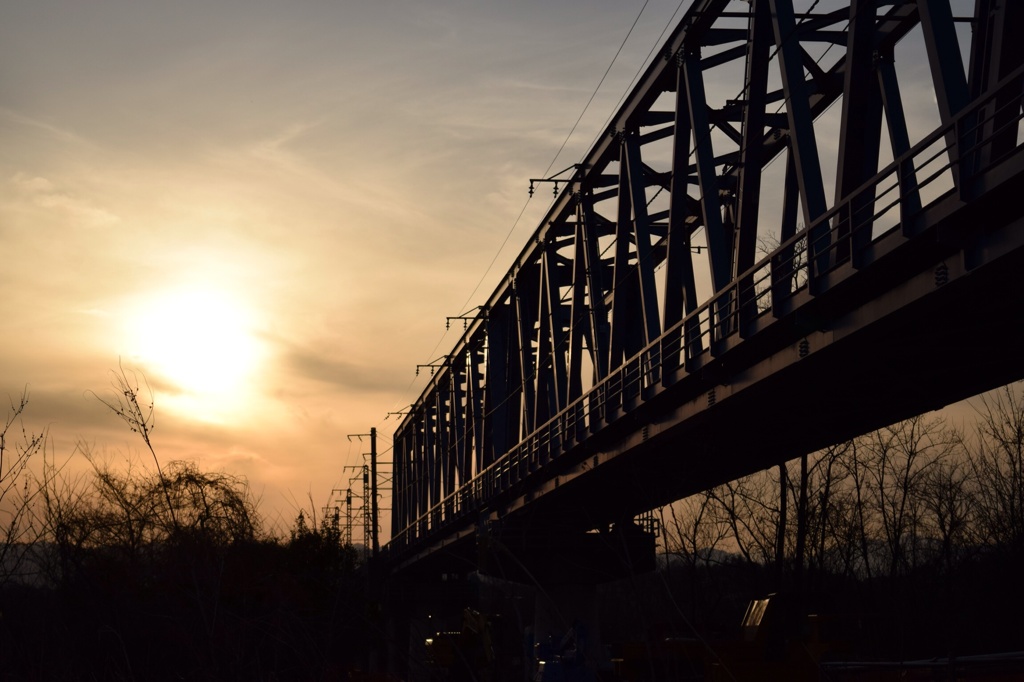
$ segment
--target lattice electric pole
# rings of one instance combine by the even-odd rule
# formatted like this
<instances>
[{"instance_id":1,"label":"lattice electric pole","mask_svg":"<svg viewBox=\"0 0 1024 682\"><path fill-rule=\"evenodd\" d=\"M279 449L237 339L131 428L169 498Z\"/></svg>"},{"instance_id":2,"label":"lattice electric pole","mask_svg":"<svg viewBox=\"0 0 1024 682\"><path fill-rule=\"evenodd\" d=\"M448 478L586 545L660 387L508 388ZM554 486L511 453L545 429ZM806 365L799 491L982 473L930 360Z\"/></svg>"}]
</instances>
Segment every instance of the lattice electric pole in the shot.
<instances>
[{"instance_id":1,"label":"lattice electric pole","mask_svg":"<svg viewBox=\"0 0 1024 682\"><path fill-rule=\"evenodd\" d=\"M372 492L370 482L370 475L369 468L365 463L362 467L362 480L364 505L363 518L363 533L365 541L372 547L373 526L372 525L372 513L368 514L365 507L368 500L372 500ZM372 509L372 501L370 505Z\"/></svg>"},{"instance_id":2,"label":"lattice electric pole","mask_svg":"<svg viewBox=\"0 0 1024 682\"><path fill-rule=\"evenodd\" d=\"M331 520L339 535L339 542L343 545L352 545L351 527L352 523L352 501L350 489L342 489L336 488L331 491L331 502L324 510L325 519L331 511L334 516ZM339 499L343 492L345 496L344 500Z\"/></svg>"},{"instance_id":3,"label":"lattice electric pole","mask_svg":"<svg viewBox=\"0 0 1024 682\"><path fill-rule=\"evenodd\" d=\"M368 466L364 464L364 507L369 500L368 519L364 508L364 538L369 543L371 550L374 555L379 552L379 515L377 481L378 476L377 465L376 428L371 428L369 434L352 434L347 438L357 438L361 441L363 436L368 436L370 440L370 462Z\"/></svg>"},{"instance_id":4,"label":"lattice electric pole","mask_svg":"<svg viewBox=\"0 0 1024 682\"><path fill-rule=\"evenodd\" d=\"M351 488L347 488L345 501L346 519L345 534L346 544L351 546L352 542L352 522L353 518L352 499L352 493Z\"/></svg>"}]
</instances>

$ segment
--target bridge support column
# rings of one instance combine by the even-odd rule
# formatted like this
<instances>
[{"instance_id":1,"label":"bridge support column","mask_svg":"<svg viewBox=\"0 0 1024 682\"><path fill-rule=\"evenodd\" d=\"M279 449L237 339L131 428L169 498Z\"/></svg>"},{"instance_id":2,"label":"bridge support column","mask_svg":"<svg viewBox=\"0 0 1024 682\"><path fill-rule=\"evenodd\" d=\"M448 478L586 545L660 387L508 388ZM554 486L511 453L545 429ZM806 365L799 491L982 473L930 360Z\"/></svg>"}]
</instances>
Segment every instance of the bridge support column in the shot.
<instances>
[{"instance_id":1,"label":"bridge support column","mask_svg":"<svg viewBox=\"0 0 1024 682\"><path fill-rule=\"evenodd\" d=\"M386 658L383 671L390 676L400 679L407 677L407 665L409 646L411 640L410 629L410 618L403 610L395 611L393 606L384 626L386 637L384 645L386 649Z\"/></svg>"},{"instance_id":2,"label":"bridge support column","mask_svg":"<svg viewBox=\"0 0 1024 682\"><path fill-rule=\"evenodd\" d=\"M534 593L532 627L521 634L527 651L527 669L531 680L541 668L546 668L540 679L590 680L611 670L611 663L602 646L598 585L630 576L654 571L655 565L655 537L628 521L597 532L582 532L572 529L546 529L501 528L481 540L481 571L528 586Z\"/></svg>"},{"instance_id":3,"label":"bridge support column","mask_svg":"<svg viewBox=\"0 0 1024 682\"><path fill-rule=\"evenodd\" d=\"M655 537L628 521L593 533L567 528L524 528L492 523L459 551L437 554L435 563L392 582L387 591L388 673L397 678L416 682L442 678L450 680L484 680L488 682L533 682L541 660L547 669L541 679L591 680L611 668L602 647L600 584L655 570Z\"/></svg>"},{"instance_id":4,"label":"bridge support column","mask_svg":"<svg viewBox=\"0 0 1024 682\"><path fill-rule=\"evenodd\" d=\"M611 664L602 650L599 605L596 585L560 585L536 591L532 637L526 637L534 643L531 669L556 667L562 670L545 670L542 679L580 679L579 675L572 675L577 671L592 673L610 670Z\"/></svg>"},{"instance_id":5,"label":"bridge support column","mask_svg":"<svg viewBox=\"0 0 1024 682\"><path fill-rule=\"evenodd\" d=\"M385 607L387 618L383 625L386 637L386 660L379 668L370 668L372 673L385 672L393 678L416 682L426 682L437 677L439 668L451 667L450 656L454 654L459 643L457 635L463 627L463 614L475 601L472 586L461 576L446 573L441 575L407 577L390 585Z\"/></svg>"}]
</instances>

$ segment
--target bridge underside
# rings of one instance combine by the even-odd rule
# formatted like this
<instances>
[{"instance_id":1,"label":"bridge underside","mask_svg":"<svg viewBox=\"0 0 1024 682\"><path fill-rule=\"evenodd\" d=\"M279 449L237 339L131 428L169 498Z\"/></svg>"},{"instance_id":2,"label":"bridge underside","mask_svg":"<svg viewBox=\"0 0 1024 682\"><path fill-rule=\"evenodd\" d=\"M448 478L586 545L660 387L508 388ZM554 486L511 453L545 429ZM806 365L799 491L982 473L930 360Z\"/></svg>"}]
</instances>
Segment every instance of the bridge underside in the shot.
<instances>
[{"instance_id":1,"label":"bridge underside","mask_svg":"<svg viewBox=\"0 0 1024 682\"><path fill-rule=\"evenodd\" d=\"M623 409L622 414L601 431L530 474L440 542L425 545L403 563L406 567L433 556L420 570L461 570L481 564L482 537L505 538L522 553L555 558L557 547L570 547L571 537L592 529L603 529L661 505L906 418L936 409L1024 377L1024 218L1007 219L1024 191L1024 155L1021 151L979 181L988 189L981 200L966 204L953 192L934 203L920 224L927 226L910 239L896 230L876 242L860 268L850 265L832 272L834 283L825 293L796 302L792 314L772 320L760 344L740 344L706 361L700 372L680 373L679 380L654 398ZM617 577L626 563L609 563L605 578Z\"/></svg>"},{"instance_id":2,"label":"bridge underside","mask_svg":"<svg viewBox=\"0 0 1024 682\"><path fill-rule=\"evenodd\" d=\"M705 383L716 396L712 407L706 392L674 409L659 413L656 408L637 414L639 432L595 448L594 455L602 465L595 468L585 459L531 493L541 516L558 515L580 528L612 521L605 510L615 508L613 514L641 512L903 419L933 410L1024 377L1024 300L1017 287L1024 268L1024 253L1019 252L973 280L951 283L926 297L903 306L900 315L889 315L864 328L857 325L866 317L889 312L887 303L897 306L901 292L853 310L839 319L819 318L806 324L821 328L801 335L810 351L801 359L798 341L747 367L733 369L727 364L709 373ZM934 287L934 273L928 270L907 288ZM585 487L571 485L571 481L590 469ZM523 505L525 496L509 505L509 511ZM1017 235L1024 233L1024 223L1017 222ZM615 499L607 508L597 501ZM1005 293L976 296L979 291ZM794 319L794 332L804 326Z\"/></svg>"},{"instance_id":3,"label":"bridge underside","mask_svg":"<svg viewBox=\"0 0 1024 682\"><path fill-rule=\"evenodd\" d=\"M507 275L467 328L395 433L393 525L385 556L395 570L443 571L479 564L488 547L553 548L570 545L588 531L625 527L633 516L707 488L1024 377L1024 159L1021 120L1024 115L1024 4L976 0L970 13L948 0L853 0L844 8L815 11L816 1L795 14L794 0L753 0L738 12L725 0L697 0L583 162L574 166L544 220ZM916 102L934 100L938 125L923 136L918 107L904 105L901 89ZM711 93L721 80L739 76L738 87ZM916 54L929 79L903 55ZM770 253L756 259L760 240Z\"/></svg>"},{"instance_id":4,"label":"bridge underside","mask_svg":"<svg viewBox=\"0 0 1024 682\"><path fill-rule=\"evenodd\" d=\"M503 517L530 502L538 507L523 517L559 518L576 529L599 526L655 507L912 416L934 410L1024 377L1024 218L1006 222L1007 207L1018 203L1024 189L1024 174L1020 173L970 209L954 210L919 239L912 255L899 255L897 243L888 257L904 262L887 268L884 261L854 276L871 282L834 291L782 321L774 343L726 354L626 418L625 435L588 443L575 461L502 509ZM906 259L912 259L920 268L912 278L901 277ZM972 234L972 243L961 243L964 234ZM881 242L877 252L884 253L890 246ZM980 236L977 225L989 226ZM905 241L894 233L892 242Z\"/></svg>"}]
</instances>

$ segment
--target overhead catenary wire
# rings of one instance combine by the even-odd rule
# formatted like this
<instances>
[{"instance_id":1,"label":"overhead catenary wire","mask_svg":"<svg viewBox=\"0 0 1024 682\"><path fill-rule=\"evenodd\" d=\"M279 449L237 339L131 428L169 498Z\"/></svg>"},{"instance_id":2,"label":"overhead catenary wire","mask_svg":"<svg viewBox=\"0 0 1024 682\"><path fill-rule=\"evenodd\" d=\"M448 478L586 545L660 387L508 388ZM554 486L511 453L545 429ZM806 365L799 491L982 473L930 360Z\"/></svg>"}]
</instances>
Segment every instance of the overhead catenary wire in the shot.
<instances>
[{"instance_id":1,"label":"overhead catenary wire","mask_svg":"<svg viewBox=\"0 0 1024 682\"><path fill-rule=\"evenodd\" d=\"M645 0L608 65L569 132L545 170L544 176L547 176L578 127L618 59L648 5L649 0ZM463 311L467 309L515 232L533 198L530 193L501 243L478 281L462 306ZM681 0L652 47L644 61L648 62L665 34L673 23L685 0ZM438 340L429 355L434 357L448 333L448 329ZM635 74L620 97L619 102L623 100L638 76ZM418 374L411 379L404 393L408 394L418 379ZM389 417L390 413L379 420L377 426L381 426ZM554 204L557 197L551 199L549 206ZM391 451L391 446L383 452ZM642 65L637 74L644 69Z\"/></svg>"},{"instance_id":2,"label":"overhead catenary wire","mask_svg":"<svg viewBox=\"0 0 1024 682\"><path fill-rule=\"evenodd\" d=\"M819 3L821 0L815 0L812 4L802 20L797 25L792 33L786 36L782 42L784 43L789 41L797 34L797 30L802 23L804 23ZM493 414L494 411L503 406L510 400L511 400L513 395L522 390L524 384L520 383L516 388L516 390L510 391L510 395L506 396L504 399L494 406L488 411L487 415ZM826 56L831 49L831 44L828 49L825 50L823 54L818 57L815 61L818 63ZM782 45L776 45L768 59L773 59ZM741 98L749 86L745 84L743 88L740 91L735 99ZM780 103L776 111L781 111L782 107L788 102L788 98L784 98ZM610 249L614 248L614 244L608 244L602 251L602 255L606 254ZM535 367L533 373L526 379L535 379L540 368ZM567 293L560 298L560 302L564 303L567 299L569 294ZM692 158L696 151L696 145L694 145L694 149L691 149L690 158ZM657 196L657 192L647 203L650 205ZM566 342L564 340L557 349L555 348L556 351L565 348L561 345ZM614 287L621 282L616 282L612 284L613 289ZM549 166L549 170L554 164L554 159ZM581 322L582 318L575 320L575 322ZM651 254L647 254L649 259L653 254L653 251ZM715 126L713 122L710 127L713 129ZM457 440L462 437L461 436L457 436ZM664 35L664 30L661 34ZM710 134L710 129L707 134ZM673 18L674 20L675 14L674 13ZM623 276L628 276L628 272L627 274ZM627 92L629 87L627 86ZM435 347L435 353L437 348ZM438 345L440 345L440 341Z\"/></svg>"},{"instance_id":3,"label":"overhead catenary wire","mask_svg":"<svg viewBox=\"0 0 1024 682\"><path fill-rule=\"evenodd\" d=\"M633 32L650 0L645 0L605 71L601 77L573 125L545 170L542 176L547 177L562 152L575 132L579 124L597 95ZM468 307L511 237L523 216L533 195L529 196L523 206L494 256L488 265L480 279L462 306L463 311ZM440 345L440 340L434 350Z\"/></svg>"},{"instance_id":4,"label":"overhead catenary wire","mask_svg":"<svg viewBox=\"0 0 1024 682\"><path fill-rule=\"evenodd\" d=\"M683 618L685 620L686 620L686 616L685 615L679 607L677 603L676 605L674 598L672 601L672 605L676 608L679 613ZM825 56L828 52L833 46L829 45L827 49L825 49L824 53L820 56L818 60L819 60ZM779 108L777 111L781 111L782 106L780 103ZM564 301L566 297L562 295L561 300ZM461 438L464 436L460 435L459 438ZM521 391L521 387L520 385L520 389ZM830 103L829 106L831 105ZM769 164L771 163L770 161ZM664 581L664 576L663 579Z\"/></svg>"},{"instance_id":5,"label":"overhead catenary wire","mask_svg":"<svg viewBox=\"0 0 1024 682\"><path fill-rule=\"evenodd\" d=\"M648 3L646 0L626 35L573 126L544 172L545 177L554 166L610 72ZM636 81L649 63L652 56L660 45L664 36L668 31L686 0L681 0L633 77L625 87L612 113L599 130L591 145L595 144L617 112ZM467 308L509 240L529 204L528 198L508 233L480 279L461 308ZM814 0L791 34L786 36L781 43L784 44L795 36L800 26L812 15L821 0ZM749 86L746 82L733 100L742 100ZM824 52L814 61L817 65L834 46L830 44ZM774 59L782 45L774 45L768 60ZM782 110L789 98L782 100L776 109L776 113ZM435 354L443 340L443 335L430 354ZM689 155L691 159L695 156L697 145L693 145ZM708 135L717 125L712 122ZM653 203L655 196L647 204Z\"/></svg>"},{"instance_id":6,"label":"overhead catenary wire","mask_svg":"<svg viewBox=\"0 0 1024 682\"><path fill-rule=\"evenodd\" d=\"M782 44L784 44L798 35L800 25L809 18L815 7L819 4L820 0L814 0L808 12L804 14L804 16L791 33L783 38ZM488 412L488 414L493 414L494 410L500 406L505 404L520 392L522 391L524 384L520 383L516 389L508 392L508 396L507 394L498 405L492 406ZM814 62L819 63L828 53L831 49L832 46L828 46L830 47L823 52ZM537 371L541 368L535 366L533 373L525 379L528 380L535 379L537 375ZM782 45L776 45L774 49L769 58L770 60L773 59ZM456 443L460 443L465 439L465 434L457 434L455 437ZM746 91L749 86L746 84L743 85L745 86L741 89L737 99L741 98ZM777 111L781 111L782 107L789 101L788 97L782 100ZM504 246L507 242L514 228L512 229L506 237L504 242L502 246ZM691 159L695 153L696 149L696 145L694 145L694 149L691 150L690 155ZM474 295L479 288L480 284L478 283L477 287L475 288L473 293L470 297L470 301L472 299L472 295ZM549 166L548 171L552 167L557 159L557 153L555 158ZM523 210L517 218L517 223L521 219L522 215L525 210L525 205ZM712 129L715 127L713 122L706 134L710 134ZM560 299L563 303L566 299L567 295L563 295ZM654 198L653 196L648 202L649 205L656 197L657 193ZM562 146L559 150L560 154L562 150L565 146L564 142ZM564 350L564 345L565 342L564 340L560 345ZM602 252L606 252L610 246L608 246ZM435 353L437 348L440 344L440 340L437 347L435 345ZM492 266L494 261L493 259L491 264ZM496 261L497 255L496 254L495 259ZM465 304L468 305L469 301ZM558 351L558 348L554 349ZM682 4L680 2L680 7ZM481 283L483 281L481 278ZM653 55L653 49L652 52ZM627 89L628 92L628 86Z\"/></svg>"},{"instance_id":7,"label":"overhead catenary wire","mask_svg":"<svg viewBox=\"0 0 1024 682\"><path fill-rule=\"evenodd\" d=\"M595 98L604 82L617 60L630 36L635 28L648 4L649 0L645 1L612 59L577 119L543 174L546 177L562 152Z\"/></svg>"},{"instance_id":8,"label":"overhead catenary wire","mask_svg":"<svg viewBox=\"0 0 1024 682\"><path fill-rule=\"evenodd\" d=\"M619 57L648 5L650 0L645 0L611 60L563 142L546 168L544 175L548 174L573 135ZM470 303L476 295L510 240L532 200L532 195L529 195L495 253L461 308L466 311ZM685 0L681 0L675 11L660 34L658 40L665 34ZM438 340L429 355L434 357L447 335L447 330ZM403 393L408 394L418 379L415 375ZM378 422L379 426L388 418L386 416ZM635 82L635 75L626 90ZM648 56L648 60L654 51L653 47Z\"/></svg>"}]
</instances>

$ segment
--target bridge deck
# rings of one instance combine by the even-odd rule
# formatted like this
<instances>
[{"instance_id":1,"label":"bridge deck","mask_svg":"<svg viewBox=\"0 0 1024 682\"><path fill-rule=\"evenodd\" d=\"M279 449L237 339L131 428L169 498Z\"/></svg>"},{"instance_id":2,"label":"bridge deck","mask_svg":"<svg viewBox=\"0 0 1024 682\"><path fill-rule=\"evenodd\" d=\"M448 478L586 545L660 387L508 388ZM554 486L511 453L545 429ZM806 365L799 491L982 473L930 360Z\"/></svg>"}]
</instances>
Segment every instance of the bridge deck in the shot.
<instances>
[{"instance_id":1,"label":"bridge deck","mask_svg":"<svg viewBox=\"0 0 1024 682\"><path fill-rule=\"evenodd\" d=\"M463 415L455 414L458 391L472 392L476 351L466 342L469 373L449 375L451 390L438 379L425 396L436 398L435 406L407 419L405 433L396 434L396 457L407 456L405 480L421 513L402 512L407 519L386 548L394 566L409 566L443 548L448 551L475 535L480 523L496 521L522 532L581 531L615 522L711 486L1024 377L1024 289L1019 274L1024 266L1024 158L1019 139L1024 69L1017 64L970 103L945 115L945 122L879 172L843 192L844 199L791 234L769 256L740 271L703 303L664 329L621 362L602 367L600 358L593 359L596 382L528 431L528 435L474 473L466 454L469 439L479 446L485 425L479 405L467 396ZM558 374L559 359L543 352L545 342L563 330L545 304L542 281L539 309L528 319L539 340L525 346L536 358L536 392L565 386ZM640 232L637 198L628 212L619 214L619 224L633 223L633 234L616 233L616 242L631 242L632 286L643 288L645 248L670 252L669 237ZM905 22L917 22L915 3L897 3L877 28L886 40ZM510 358L492 334L486 360L494 383L493 360ZM657 321L633 312L631 324L658 328ZM593 352L600 325L580 333ZM628 144L624 146L619 175L628 175ZM525 409L531 403L524 384L516 403ZM647 300L635 290L625 303L644 305ZM620 204L632 190L627 182L617 192ZM542 364L550 369L547 388L542 383ZM460 423L467 432L450 434L447 429ZM574 242L581 247L582 213ZM587 262L587 254L577 249L575 262ZM601 305L590 290L589 310ZM807 187L786 196L806 198ZM491 403L488 419L503 413Z\"/></svg>"}]
</instances>

